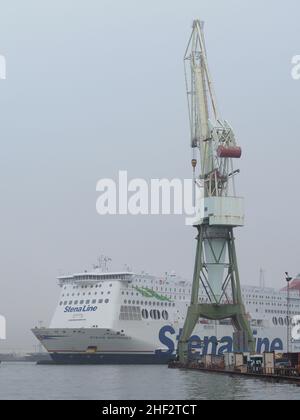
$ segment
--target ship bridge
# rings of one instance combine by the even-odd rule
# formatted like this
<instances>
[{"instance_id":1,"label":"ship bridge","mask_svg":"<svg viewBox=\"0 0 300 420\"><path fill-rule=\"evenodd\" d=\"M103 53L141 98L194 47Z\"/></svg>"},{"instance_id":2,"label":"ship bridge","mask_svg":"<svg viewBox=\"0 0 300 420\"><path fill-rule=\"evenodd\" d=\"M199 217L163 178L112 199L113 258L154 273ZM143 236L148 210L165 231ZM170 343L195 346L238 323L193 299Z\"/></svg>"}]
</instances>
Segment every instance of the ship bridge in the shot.
<instances>
[{"instance_id":1,"label":"ship bridge","mask_svg":"<svg viewBox=\"0 0 300 420\"><path fill-rule=\"evenodd\" d=\"M109 281L118 281L131 283L135 274L129 272L125 272L107 273L109 272L98 273L92 272L94 273L83 273L64 276L58 277L58 281L60 286L68 284L88 285L92 285L100 282Z\"/></svg>"}]
</instances>

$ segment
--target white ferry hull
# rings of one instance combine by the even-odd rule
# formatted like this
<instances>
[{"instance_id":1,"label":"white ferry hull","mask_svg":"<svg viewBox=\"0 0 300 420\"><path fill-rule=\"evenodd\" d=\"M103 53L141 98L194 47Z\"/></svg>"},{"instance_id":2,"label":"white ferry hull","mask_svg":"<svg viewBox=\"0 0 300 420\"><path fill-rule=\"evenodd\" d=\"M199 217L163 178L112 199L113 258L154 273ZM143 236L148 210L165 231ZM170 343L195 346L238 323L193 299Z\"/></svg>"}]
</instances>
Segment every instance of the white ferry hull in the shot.
<instances>
[{"instance_id":1,"label":"white ferry hull","mask_svg":"<svg viewBox=\"0 0 300 420\"><path fill-rule=\"evenodd\" d=\"M55 363L70 364L166 364L175 358L175 354L171 354L167 351L157 351L156 346L142 341L138 337L121 336L112 331L109 334L106 329L82 329L78 330L64 329L33 329L32 331L48 352Z\"/></svg>"},{"instance_id":2,"label":"white ferry hull","mask_svg":"<svg viewBox=\"0 0 300 420\"><path fill-rule=\"evenodd\" d=\"M31 330L56 363L89 364L155 364L166 363L175 358L180 332L183 326L189 302L191 290L190 283L174 277L158 278L154 276L128 273L85 273L58 278L61 291L58 303L49 328L36 328ZM258 353L273 351L278 353L287 352L288 323L286 322L286 292L269 289L260 289L252 286L243 288L243 296L256 342L256 349ZM190 353L196 357L207 354L219 355L233 350L233 327L229 324L200 320L190 340ZM293 291L290 302L293 316L300 313L300 291ZM300 342L290 342L289 351L300 352ZM199 301L205 302L206 294L201 290Z\"/></svg>"},{"instance_id":3,"label":"white ferry hull","mask_svg":"<svg viewBox=\"0 0 300 420\"><path fill-rule=\"evenodd\" d=\"M33 333L46 349L55 363L70 364L166 364L175 358L179 334L179 330L170 325L162 325L158 329L140 330L136 329L133 335L120 335L115 331L103 329L33 329ZM199 326L195 331L190 346L191 355L220 354L233 351L232 326ZM270 329L261 328L254 331L256 338L256 349L258 353L265 351L286 352L286 332L284 328ZM300 353L300 343L293 343L291 351ZM145 337L144 341L141 337Z\"/></svg>"}]
</instances>

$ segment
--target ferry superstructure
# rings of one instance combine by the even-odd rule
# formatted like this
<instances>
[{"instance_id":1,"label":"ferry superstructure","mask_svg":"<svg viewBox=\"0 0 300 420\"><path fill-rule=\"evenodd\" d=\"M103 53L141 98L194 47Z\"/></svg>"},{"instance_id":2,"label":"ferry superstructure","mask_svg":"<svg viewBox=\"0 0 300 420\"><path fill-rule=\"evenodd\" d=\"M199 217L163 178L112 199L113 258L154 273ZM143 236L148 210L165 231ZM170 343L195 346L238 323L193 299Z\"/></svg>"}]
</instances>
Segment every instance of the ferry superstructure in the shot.
<instances>
[{"instance_id":1,"label":"ferry superstructure","mask_svg":"<svg viewBox=\"0 0 300 420\"><path fill-rule=\"evenodd\" d=\"M49 353L54 362L76 364L158 364L167 363L176 356L177 343L185 318L191 293L191 283L174 274L158 277L143 273L139 274L124 272L86 272L57 278L61 290L59 301L49 328L34 328L32 331ZM242 287L243 299L255 339L257 352L268 351L283 352L287 350L287 338L291 333L294 317L300 314L300 274L291 284L289 294L284 290L246 286ZM190 340L190 351L196 354L218 354L233 351L233 328L229 320L219 322L200 319ZM300 352L300 341L293 340L288 348L295 352ZM207 294L202 290L199 295L199 302L207 302Z\"/></svg>"}]
</instances>

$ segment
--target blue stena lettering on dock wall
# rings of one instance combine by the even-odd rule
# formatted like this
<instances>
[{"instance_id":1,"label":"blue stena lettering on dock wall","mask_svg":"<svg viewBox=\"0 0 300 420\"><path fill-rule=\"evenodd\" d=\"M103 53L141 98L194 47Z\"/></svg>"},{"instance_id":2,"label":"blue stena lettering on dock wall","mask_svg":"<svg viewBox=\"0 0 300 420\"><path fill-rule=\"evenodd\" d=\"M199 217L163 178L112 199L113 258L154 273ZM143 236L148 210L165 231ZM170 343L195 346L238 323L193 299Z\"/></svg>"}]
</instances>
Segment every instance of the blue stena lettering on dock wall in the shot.
<instances>
[{"instance_id":1,"label":"blue stena lettering on dock wall","mask_svg":"<svg viewBox=\"0 0 300 420\"><path fill-rule=\"evenodd\" d=\"M189 352L193 352L194 356L211 354L214 355L223 355L224 353L233 351L233 338L230 336L223 336L220 340L215 336L206 336L201 339L198 335L193 335L189 341ZM174 340L176 332L172 326L163 326L159 332L159 340L166 347L166 351L162 351L166 354L172 355L176 352L176 348ZM280 338L276 338L271 341L267 338L257 338L256 343L257 344L256 349L257 353L268 352L283 352L283 343ZM182 330L181 329L176 337L176 341L178 342ZM161 350L157 351L161 353Z\"/></svg>"},{"instance_id":2,"label":"blue stena lettering on dock wall","mask_svg":"<svg viewBox=\"0 0 300 420\"><path fill-rule=\"evenodd\" d=\"M85 312L94 312L99 308L96 306L89 306L84 305L86 306L77 307L67 306L64 308L64 312L66 313Z\"/></svg>"}]
</instances>

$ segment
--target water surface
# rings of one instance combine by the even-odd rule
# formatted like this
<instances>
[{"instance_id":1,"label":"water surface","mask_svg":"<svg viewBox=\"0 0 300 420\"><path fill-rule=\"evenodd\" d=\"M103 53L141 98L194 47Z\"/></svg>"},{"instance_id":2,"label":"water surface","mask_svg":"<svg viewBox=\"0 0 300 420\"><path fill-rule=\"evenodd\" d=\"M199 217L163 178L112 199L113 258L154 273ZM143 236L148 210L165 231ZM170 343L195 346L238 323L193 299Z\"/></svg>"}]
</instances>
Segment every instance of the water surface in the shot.
<instances>
[{"instance_id":1,"label":"water surface","mask_svg":"<svg viewBox=\"0 0 300 420\"><path fill-rule=\"evenodd\" d=\"M192 400L215 399L232 400L251 399L296 400L300 399L300 387L295 385L271 383L257 380L187 371L169 369L165 366L39 366L29 363L1 363L0 368L0 399L53 399L84 400L88 399L99 400L115 399L119 400L142 399Z\"/></svg>"}]
</instances>

